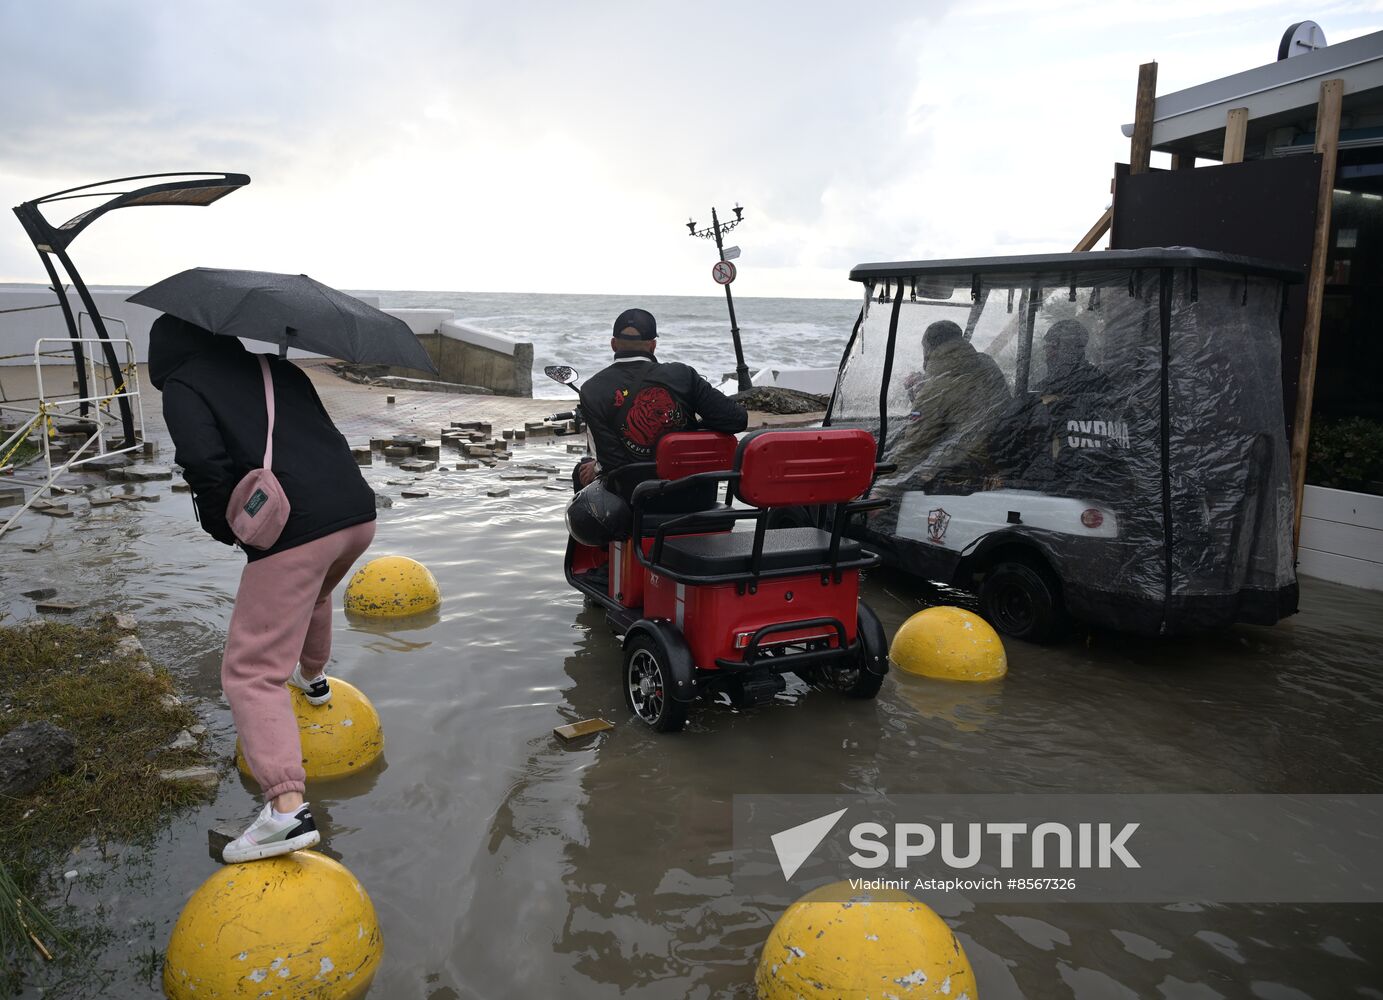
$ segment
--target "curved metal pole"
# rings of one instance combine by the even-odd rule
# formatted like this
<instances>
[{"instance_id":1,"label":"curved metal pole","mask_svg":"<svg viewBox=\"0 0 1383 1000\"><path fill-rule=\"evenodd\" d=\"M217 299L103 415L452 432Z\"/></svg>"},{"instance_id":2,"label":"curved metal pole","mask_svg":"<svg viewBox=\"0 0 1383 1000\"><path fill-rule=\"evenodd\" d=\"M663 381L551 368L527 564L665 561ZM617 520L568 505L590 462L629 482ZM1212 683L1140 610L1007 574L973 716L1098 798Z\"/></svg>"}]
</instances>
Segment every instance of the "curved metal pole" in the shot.
<instances>
[{"instance_id":1,"label":"curved metal pole","mask_svg":"<svg viewBox=\"0 0 1383 1000\"><path fill-rule=\"evenodd\" d=\"M841 377L844 371L846 362L855 343L864 319L865 312L862 306L855 322L841 358L831 396L828 403L822 426L829 427L834 413L834 409L839 390Z\"/></svg>"},{"instance_id":2,"label":"curved metal pole","mask_svg":"<svg viewBox=\"0 0 1383 1000\"><path fill-rule=\"evenodd\" d=\"M903 296L904 281L901 277L898 281L898 289L893 301L886 346L879 401L880 415L880 429L876 452L876 462L881 462L885 451L888 426L888 399L891 380L899 319Z\"/></svg>"},{"instance_id":3,"label":"curved metal pole","mask_svg":"<svg viewBox=\"0 0 1383 1000\"><path fill-rule=\"evenodd\" d=\"M54 250L55 254L62 263L80 297L87 312L90 316L108 365L112 372L118 373L114 393L125 393L126 376L120 365L113 346L110 342L104 322L88 289L65 252ZM127 396L122 395L116 400L119 406L124 436L124 447L133 447L135 443L134 426L132 410Z\"/></svg>"},{"instance_id":4,"label":"curved metal pole","mask_svg":"<svg viewBox=\"0 0 1383 1000\"><path fill-rule=\"evenodd\" d=\"M39 250L39 255L49 276L52 288L58 299L72 343L77 374L79 396L84 400L89 396L85 365L84 348L80 341L80 333L76 325L76 321L56 270L46 252ZM84 418L88 415L90 403L83 401L79 406L79 415Z\"/></svg>"}]
</instances>

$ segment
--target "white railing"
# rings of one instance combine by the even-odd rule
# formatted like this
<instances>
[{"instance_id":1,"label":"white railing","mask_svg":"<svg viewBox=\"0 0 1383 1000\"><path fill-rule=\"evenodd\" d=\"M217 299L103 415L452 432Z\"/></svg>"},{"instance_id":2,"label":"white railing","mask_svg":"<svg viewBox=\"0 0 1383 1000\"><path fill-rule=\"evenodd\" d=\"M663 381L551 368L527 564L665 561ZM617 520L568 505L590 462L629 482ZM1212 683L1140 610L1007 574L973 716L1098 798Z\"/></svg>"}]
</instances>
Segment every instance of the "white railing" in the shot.
<instances>
[{"instance_id":1,"label":"white railing","mask_svg":"<svg viewBox=\"0 0 1383 1000\"><path fill-rule=\"evenodd\" d=\"M10 469L10 459L35 429L41 440L46 477L41 483L23 483L36 487L31 495L0 527L2 537L22 514L42 498L65 472L104 456L127 453L141 447L139 441L109 448L106 435L113 428L124 429L119 411L121 399L130 401L137 439L145 438L142 402L134 344L127 337L104 339L93 337L65 338L43 337L36 340L33 353L37 396L0 403L0 411L18 413L23 421L0 445L0 473ZM77 366L75 347L82 344L87 378L85 395L53 388L52 371L45 386L45 359L71 355L74 370ZM79 420L90 426L75 433L86 433L82 441L55 461L52 444L61 420ZM105 344L124 353L123 365L113 370L104 359ZM105 322L125 325L122 320L104 316ZM79 332L87 316L84 312L79 317ZM16 403L32 403L32 407L21 407ZM80 413L84 404L89 412L84 416Z\"/></svg>"}]
</instances>

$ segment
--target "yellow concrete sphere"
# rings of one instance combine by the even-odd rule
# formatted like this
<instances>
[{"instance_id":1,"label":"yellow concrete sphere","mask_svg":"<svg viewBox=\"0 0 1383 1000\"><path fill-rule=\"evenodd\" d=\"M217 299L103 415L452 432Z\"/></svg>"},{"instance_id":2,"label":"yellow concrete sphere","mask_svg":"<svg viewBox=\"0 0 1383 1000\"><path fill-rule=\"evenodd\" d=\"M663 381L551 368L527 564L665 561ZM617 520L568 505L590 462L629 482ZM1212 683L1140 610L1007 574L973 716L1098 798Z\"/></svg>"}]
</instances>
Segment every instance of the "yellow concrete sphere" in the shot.
<instances>
[{"instance_id":1,"label":"yellow concrete sphere","mask_svg":"<svg viewBox=\"0 0 1383 1000\"><path fill-rule=\"evenodd\" d=\"M339 678L333 676L330 680L332 699L325 704L314 706L307 702L304 692L295 687L288 687L297 721L302 749L302 762L308 780L330 779L353 773L374 762L383 752L383 735L380 719L372 704L359 689ZM243 774L253 778L237 739L236 763Z\"/></svg>"},{"instance_id":2,"label":"yellow concrete sphere","mask_svg":"<svg viewBox=\"0 0 1383 1000\"><path fill-rule=\"evenodd\" d=\"M173 929L163 968L163 988L169 1000L218 1000L222 998L281 998L285 1000L355 1000L366 993L382 956L382 941L373 904L355 877L339 863L314 851L299 851L292 854L218 869L187 901Z\"/></svg>"},{"instance_id":3,"label":"yellow concrete sphere","mask_svg":"<svg viewBox=\"0 0 1383 1000\"><path fill-rule=\"evenodd\" d=\"M439 587L431 572L419 562L403 556L383 556L371 560L355 572L346 588L345 605L346 612L368 617L405 617L425 612L437 607L441 599Z\"/></svg>"},{"instance_id":4,"label":"yellow concrete sphere","mask_svg":"<svg viewBox=\"0 0 1383 1000\"><path fill-rule=\"evenodd\" d=\"M955 607L942 606L925 609L911 616L896 632L890 648L890 658L900 669L910 673L947 680L988 681L1003 677L1007 671L1006 653L998 633L980 615Z\"/></svg>"},{"instance_id":5,"label":"yellow concrete sphere","mask_svg":"<svg viewBox=\"0 0 1383 1000\"><path fill-rule=\"evenodd\" d=\"M764 947L755 980L759 1000L795 1000L799 997L827 997L854 1000L884 997L977 1000L974 975L964 951L948 925L927 906L901 891L887 890L853 893L847 881L815 889L790 906L777 921Z\"/></svg>"}]
</instances>

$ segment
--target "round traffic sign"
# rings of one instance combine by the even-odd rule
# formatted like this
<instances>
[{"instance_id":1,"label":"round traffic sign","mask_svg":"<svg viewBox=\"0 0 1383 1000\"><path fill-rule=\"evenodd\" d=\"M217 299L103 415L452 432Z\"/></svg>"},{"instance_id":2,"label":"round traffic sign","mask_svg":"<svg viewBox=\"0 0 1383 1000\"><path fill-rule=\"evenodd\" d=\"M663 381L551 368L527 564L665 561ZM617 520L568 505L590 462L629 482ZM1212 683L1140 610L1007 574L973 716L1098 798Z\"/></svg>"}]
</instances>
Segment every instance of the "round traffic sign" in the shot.
<instances>
[{"instance_id":1,"label":"round traffic sign","mask_svg":"<svg viewBox=\"0 0 1383 1000\"><path fill-rule=\"evenodd\" d=\"M737 273L735 265L729 261L720 261L715 264L712 271L712 276L716 283L723 285L727 285L734 281Z\"/></svg>"}]
</instances>

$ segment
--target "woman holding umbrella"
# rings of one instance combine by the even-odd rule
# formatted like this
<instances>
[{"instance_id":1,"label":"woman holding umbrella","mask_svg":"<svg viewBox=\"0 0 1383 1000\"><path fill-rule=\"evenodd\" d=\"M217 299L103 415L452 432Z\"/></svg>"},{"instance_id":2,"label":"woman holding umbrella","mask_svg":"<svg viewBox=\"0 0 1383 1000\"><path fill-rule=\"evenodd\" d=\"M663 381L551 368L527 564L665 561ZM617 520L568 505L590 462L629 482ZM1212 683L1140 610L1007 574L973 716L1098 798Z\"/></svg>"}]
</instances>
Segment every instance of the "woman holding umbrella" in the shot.
<instances>
[{"instance_id":1,"label":"woman holding umbrella","mask_svg":"<svg viewBox=\"0 0 1383 1000\"><path fill-rule=\"evenodd\" d=\"M248 829L222 851L227 864L270 857L317 844L320 838L307 803L298 728L286 683L301 688L310 704L323 705L332 696L325 670L331 647L332 591L370 544L375 532L375 501L338 429L333 425L307 375L287 361L253 355L233 336L221 336L170 314L155 320L150 333L149 368L151 381L162 393L163 412L203 530L222 543L241 546L248 560L237 593L222 665L222 683L247 762L267 801ZM265 501L256 495L227 511L234 492L245 477L266 466L282 491L282 529L266 548L237 535L232 522Z\"/></svg>"}]
</instances>

